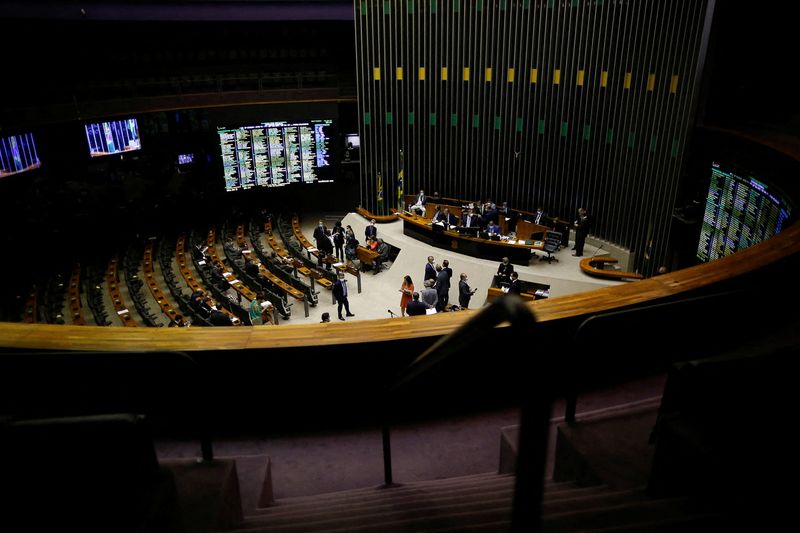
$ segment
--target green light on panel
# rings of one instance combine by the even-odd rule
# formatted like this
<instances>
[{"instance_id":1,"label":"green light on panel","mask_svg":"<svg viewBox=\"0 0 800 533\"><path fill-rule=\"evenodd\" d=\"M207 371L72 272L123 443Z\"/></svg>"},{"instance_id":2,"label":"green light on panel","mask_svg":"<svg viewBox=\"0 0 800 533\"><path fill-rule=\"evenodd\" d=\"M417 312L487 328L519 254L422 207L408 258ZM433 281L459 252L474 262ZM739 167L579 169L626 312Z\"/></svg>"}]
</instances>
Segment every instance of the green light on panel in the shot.
<instances>
[{"instance_id":1,"label":"green light on panel","mask_svg":"<svg viewBox=\"0 0 800 533\"><path fill-rule=\"evenodd\" d=\"M430 113L430 117L429 120L430 126L436 126L437 124L437 114L435 113Z\"/></svg>"},{"instance_id":2,"label":"green light on panel","mask_svg":"<svg viewBox=\"0 0 800 533\"><path fill-rule=\"evenodd\" d=\"M371 113L369 112L365 112L363 118L364 124L366 125L370 125L371 123Z\"/></svg>"},{"instance_id":3,"label":"green light on panel","mask_svg":"<svg viewBox=\"0 0 800 533\"><path fill-rule=\"evenodd\" d=\"M614 130L609 128L606 133L606 144L610 144L613 142L614 136Z\"/></svg>"},{"instance_id":4,"label":"green light on panel","mask_svg":"<svg viewBox=\"0 0 800 533\"><path fill-rule=\"evenodd\" d=\"M483 0L476 0L476 11L481 12L483 11Z\"/></svg>"},{"instance_id":5,"label":"green light on panel","mask_svg":"<svg viewBox=\"0 0 800 533\"><path fill-rule=\"evenodd\" d=\"M528 9L530 5L530 0L523 0L522 3L523 10L524 9Z\"/></svg>"},{"instance_id":6,"label":"green light on panel","mask_svg":"<svg viewBox=\"0 0 800 533\"><path fill-rule=\"evenodd\" d=\"M591 126L589 125L585 125L583 129L583 139L585 140L589 140L591 135Z\"/></svg>"},{"instance_id":7,"label":"green light on panel","mask_svg":"<svg viewBox=\"0 0 800 533\"><path fill-rule=\"evenodd\" d=\"M452 7L453 12L456 13L460 13L460 0L453 0Z\"/></svg>"},{"instance_id":8,"label":"green light on panel","mask_svg":"<svg viewBox=\"0 0 800 533\"><path fill-rule=\"evenodd\" d=\"M415 0L407 0L407 13L410 14L414 14L415 10Z\"/></svg>"},{"instance_id":9,"label":"green light on panel","mask_svg":"<svg viewBox=\"0 0 800 533\"><path fill-rule=\"evenodd\" d=\"M472 127L474 128L478 128L479 126L479 115L475 114L472 118Z\"/></svg>"},{"instance_id":10,"label":"green light on panel","mask_svg":"<svg viewBox=\"0 0 800 533\"><path fill-rule=\"evenodd\" d=\"M516 132L522 132L523 128L523 118L521 117L517 117L516 120Z\"/></svg>"},{"instance_id":11,"label":"green light on panel","mask_svg":"<svg viewBox=\"0 0 800 533\"><path fill-rule=\"evenodd\" d=\"M413 126L415 123L415 114L413 111L408 113L408 124Z\"/></svg>"},{"instance_id":12,"label":"green light on panel","mask_svg":"<svg viewBox=\"0 0 800 533\"><path fill-rule=\"evenodd\" d=\"M566 137L568 133L568 122L562 122L561 125L560 135L563 137Z\"/></svg>"},{"instance_id":13,"label":"green light on panel","mask_svg":"<svg viewBox=\"0 0 800 533\"><path fill-rule=\"evenodd\" d=\"M391 1L389 0L384 0L383 6L383 10L385 16L391 14Z\"/></svg>"},{"instance_id":14,"label":"green light on panel","mask_svg":"<svg viewBox=\"0 0 800 533\"><path fill-rule=\"evenodd\" d=\"M368 15L367 14L367 4L366 0L361 0L360 5L360 12L362 16Z\"/></svg>"},{"instance_id":15,"label":"green light on panel","mask_svg":"<svg viewBox=\"0 0 800 533\"><path fill-rule=\"evenodd\" d=\"M505 11L507 6L507 0L499 0L499 10L501 11Z\"/></svg>"},{"instance_id":16,"label":"green light on panel","mask_svg":"<svg viewBox=\"0 0 800 533\"><path fill-rule=\"evenodd\" d=\"M387 125L392 125L393 123L393 113L391 112L386 112L385 115L385 120Z\"/></svg>"},{"instance_id":17,"label":"green light on panel","mask_svg":"<svg viewBox=\"0 0 800 533\"><path fill-rule=\"evenodd\" d=\"M555 0L547 0L546 7L552 9L554 6Z\"/></svg>"},{"instance_id":18,"label":"green light on panel","mask_svg":"<svg viewBox=\"0 0 800 533\"><path fill-rule=\"evenodd\" d=\"M657 147L657 137L656 135L652 135L650 141L649 151L651 152L655 152Z\"/></svg>"},{"instance_id":19,"label":"green light on panel","mask_svg":"<svg viewBox=\"0 0 800 533\"><path fill-rule=\"evenodd\" d=\"M579 3L579 0L571 0L571 7L577 7Z\"/></svg>"},{"instance_id":20,"label":"green light on panel","mask_svg":"<svg viewBox=\"0 0 800 533\"><path fill-rule=\"evenodd\" d=\"M679 151L679 143L678 139L674 139L672 143L671 153L671 157L673 158L677 158Z\"/></svg>"},{"instance_id":21,"label":"green light on panel","mask_svg":"<svg viewBox=\"0 0 800 533\"><path fill-rule=\"evenodd\" d=\"M501 126L501 117L499 116L495 116L494 121L494 129L496 130L500 130Z\"/></svg>"},{"instance_id":22,"label":"green light on panel","mask_svg":"<svg viewBox=\"0 0 800 533\"><path fill-rule=\"evenodd\" d=\"M457 126L458 122L458 115L454 113L450 115L450 123L453 127Z\"/></svg>"},{"instance_id":23,"label":"green light on panel","mask_svg":"<svg viewBox=\"0 0 800 533\"><path fill-rule=\"evenodd\" d=\"M538 134L543 135L545 132L545 123L544 119L540 119L538 123L538 130L537 128Z\"/></svg>"},{"instance_id":24,"label":"green light on panel","mask_svg":"<svg viewBox=\"0 0 800 533\"><path fill-rule=\"evenodd\" d=\"M438 9L438 5L437 0L430 0L430 10L432 14L436 14Z\"/></svg>"},{"instance_id":25,"label":"green light on panel","mask_svg":"<svg viewBox=\"0 0 800 533\"><path fill-rule=\"evenodd\" d=\"M632 131L630 133L629 131L628 142L628 147L631 148L635 145L636 137L636 132Z\"/></svg>"}]
</instances>

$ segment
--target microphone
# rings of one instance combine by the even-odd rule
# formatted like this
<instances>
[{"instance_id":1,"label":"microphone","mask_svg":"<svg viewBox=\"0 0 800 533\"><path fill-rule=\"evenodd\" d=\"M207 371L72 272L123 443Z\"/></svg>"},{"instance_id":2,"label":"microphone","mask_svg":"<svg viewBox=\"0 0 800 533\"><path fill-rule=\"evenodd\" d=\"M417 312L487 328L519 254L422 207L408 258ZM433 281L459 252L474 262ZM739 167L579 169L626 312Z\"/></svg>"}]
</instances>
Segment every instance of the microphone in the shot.
<instances>
[{"instance_id":1,"label":"microphone","mask_svg":"<svg viewBox=\"0 0 800 533\"><path fill-rule=\"evenodd\" d=\"M593 257L595 257L603 248L602 243L599 248L596 250L592 256Z\"/></svg>"},{"instance_id":2,"label":"microphone","mask_svg":"<svg viewBox=\"0 0 800 533\"><path fill-rule=\"evenodd\" d=\"M396 316L392 311L393 310L389 309L388 312L392 318Z\"/></svg>"}]
</instances>

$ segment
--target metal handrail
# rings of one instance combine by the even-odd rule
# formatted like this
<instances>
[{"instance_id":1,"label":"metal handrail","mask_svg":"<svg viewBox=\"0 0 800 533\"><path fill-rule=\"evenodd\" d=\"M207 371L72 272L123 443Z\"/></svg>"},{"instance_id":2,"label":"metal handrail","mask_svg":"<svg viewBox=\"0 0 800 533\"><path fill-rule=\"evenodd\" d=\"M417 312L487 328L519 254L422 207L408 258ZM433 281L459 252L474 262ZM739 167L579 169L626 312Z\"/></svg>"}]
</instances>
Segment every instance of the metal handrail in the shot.
<instances>
[{"instance_id":1,"label":"metal handrail","mask_svg":"<svg viewBox=\"0 0 800 533\"><path fill-rule=\"evenodd\" d=\"M540 368L531 375L533 394L526 394L522 402L519 443L512 514L512 531L536 532L540 530L547 438L553 395L547 385L545 368ZM536 319L530 307L520 298L514 295L505 295L483 309L454 331L442 338L406 367L388 390L389 400L400 390L436 365L457 354L465 352L477 341L491 335L496 328L504 326L529 333L536 327ZM382 429L385 487L393 487L389 419L391 410L387 407Z\"/></svg>"}]
</instances>

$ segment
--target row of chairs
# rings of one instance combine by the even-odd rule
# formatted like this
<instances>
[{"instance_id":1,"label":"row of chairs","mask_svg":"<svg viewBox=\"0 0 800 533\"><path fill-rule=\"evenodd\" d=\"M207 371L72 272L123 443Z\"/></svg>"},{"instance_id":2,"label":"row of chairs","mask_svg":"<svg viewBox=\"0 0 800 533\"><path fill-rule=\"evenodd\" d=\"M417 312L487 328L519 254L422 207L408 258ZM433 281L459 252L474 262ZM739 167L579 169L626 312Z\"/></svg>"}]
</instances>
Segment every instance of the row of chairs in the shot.
<instances>
[{"instance_id":1,"label":"row of chairs","mask_svg":"<svg viewBox=\"0 0 800 533\"><path fill-rule=\"evenodd\" d=\"M134 246L129 246L123 259L123 267L125 274L125 280L130 295L134 302L134 305L146 326L151 327L161 327L163 325L153 313L148 305L142 290L144 283L139 274L141 264L142 252Z\"/></svg>"},{"instance_id":2,"label":"row of chairs","mask_svg":"<svg viewBox=\"0 0 800 533\"><path fill-rule=\"evenodd\" d=\"M112 326L105 304L103 284L104 282L102 270L96 268L92 265L86 265L84 269L83 283L84 291L86 295L87 303L96 324L102 326Z\"/></svg>"},{"instance_id":3,"label":"row of chairs","mask_svg":"<svg viewBox=\"0 0 800 533\"><path fill-rule=\"evenodd\" d=\"M192 325L203 326L211 326L206 317L191 305L191 295L183 291L180 284L179 279L175 274L172 265L173 251L175 247L173 242L165 239L160 239L158 251L157 255L162 274L167 284L170 293L177 303L179 308L185 317L191 317Z\"/></svg>"}]
</instances>

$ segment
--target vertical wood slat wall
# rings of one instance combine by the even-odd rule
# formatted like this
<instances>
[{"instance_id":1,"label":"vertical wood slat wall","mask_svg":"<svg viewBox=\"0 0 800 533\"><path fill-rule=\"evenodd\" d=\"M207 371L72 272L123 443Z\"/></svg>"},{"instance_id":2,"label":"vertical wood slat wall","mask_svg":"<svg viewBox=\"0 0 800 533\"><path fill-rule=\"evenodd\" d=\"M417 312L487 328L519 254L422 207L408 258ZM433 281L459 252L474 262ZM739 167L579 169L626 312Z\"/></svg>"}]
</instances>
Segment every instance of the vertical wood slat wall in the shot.
<instances>
[{"instance_id":1,"label":"vertical wood slat wall","mask_svg":"<svg viewBox=\"0 0 800 533\"><path fill-rule=\"evenodd\" d=\"M449 197L478 200L488 198L526 211L541 205L551 214L572 220L578 207L586 206L594 216L593 235L634 250L637 268L649 274L667 261L670 221L693 109L707 0L354 0L362 166L361 205L378 214L398 205L398 176L402 167L405 194L423 189ZM378 172L382 180L384 203L377 202Z\"/></svg>"}]
</instances>

